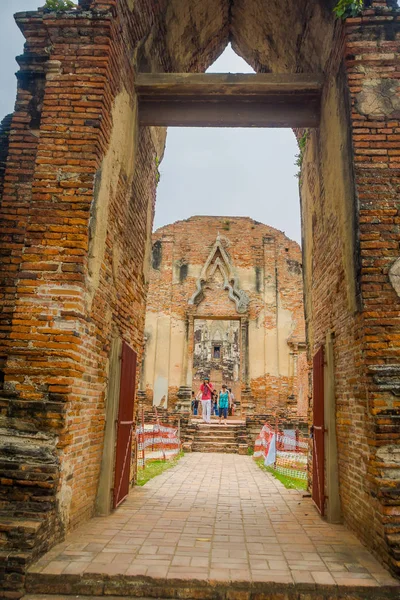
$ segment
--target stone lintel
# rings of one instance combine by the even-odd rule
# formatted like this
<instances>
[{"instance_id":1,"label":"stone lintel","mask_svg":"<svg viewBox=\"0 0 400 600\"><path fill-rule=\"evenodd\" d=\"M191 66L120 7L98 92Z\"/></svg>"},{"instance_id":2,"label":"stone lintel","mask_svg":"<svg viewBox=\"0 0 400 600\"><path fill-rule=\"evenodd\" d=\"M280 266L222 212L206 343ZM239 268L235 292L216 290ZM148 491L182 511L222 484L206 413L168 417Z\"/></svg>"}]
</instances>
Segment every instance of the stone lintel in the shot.
<instances>
[{"instance_id":1,"label":"stone lintel","mask_svg":"<svg viewBox=\"0 0 400 600\"><path fill-rule=\"evenodd\" d=\"M168 126L182 126L283 127L318 127L320 112L320 101L323 83L322 76L313 74L192 74L171 73L167 74L139 74L134 85L140 101L139 116L142 125Z\"/></svg>"}]
</instances>

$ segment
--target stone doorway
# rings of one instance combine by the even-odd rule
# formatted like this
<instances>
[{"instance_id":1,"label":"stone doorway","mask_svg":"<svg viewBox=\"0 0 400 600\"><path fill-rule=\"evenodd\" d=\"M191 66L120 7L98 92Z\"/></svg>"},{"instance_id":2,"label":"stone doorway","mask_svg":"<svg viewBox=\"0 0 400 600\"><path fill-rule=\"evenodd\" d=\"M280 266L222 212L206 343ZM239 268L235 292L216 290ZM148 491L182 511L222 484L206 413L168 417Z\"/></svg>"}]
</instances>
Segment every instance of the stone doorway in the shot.
<instances>
[{"instance_id":1,"label":"stone doorway","mask_svg":"<svg viewBox=\"0 0 400 600\"><path fill-rule=\"evenodd\" d=\"M201 2L106 0L79 0L79 9L57 14L44 10L16 15L18 24L26 39L24 54L20 59L16 108L3 142L0 173L1 213L5 229L2 263L2 333L4 485L2 504L5 543L3 553L7 588L12 594L26 565L69 530L88 519L93 513L100 471L111 338L116 330L141 356L147 279L158 165L164 151L165 131L154 120L154 106L144 106L139 74L202 74L229 42L261 74L282 74L293 83L296 74L309 74L318 85L318 103L299 102L292 88L282 104L271 101L255 109L256 118L277 119L275 107L290 104L290 114L312 115L311 125L297 122L300 150L305 294L309 359L331 335L330 407L337 417L325 435L338 434L338 472L343 520L391 569L399 574L398 403L399 301L397 268L399 259L398 202L399 103L397 79L399 12L394 0L365 0L363 15L338 22L330 0L266 2L259 0L205 0ZM185 114L177 98L164 99L163 118ZM233 100L223 93L219 92L233 121L244 98ZM206 118L207 110L193 102L189 118ZM211 115L214 124L221 119L220 108ZM221 83L232 92L232 80Z\"/></svg>"},{"instance_id":2,"label":"stone doorway","mask_svg":"<svg viewBox=\"0 0 400 600\"><path fill-rule=\"evenodd\" d=\"M241 392L241 344L240 335L241 329L239 320L221 319L194 319L193 377L193 388L198 389L204 376L208 375L218 393L221 389L223 383L234 392L235 400L240 404Z\"/></svg>"}]
</instances>

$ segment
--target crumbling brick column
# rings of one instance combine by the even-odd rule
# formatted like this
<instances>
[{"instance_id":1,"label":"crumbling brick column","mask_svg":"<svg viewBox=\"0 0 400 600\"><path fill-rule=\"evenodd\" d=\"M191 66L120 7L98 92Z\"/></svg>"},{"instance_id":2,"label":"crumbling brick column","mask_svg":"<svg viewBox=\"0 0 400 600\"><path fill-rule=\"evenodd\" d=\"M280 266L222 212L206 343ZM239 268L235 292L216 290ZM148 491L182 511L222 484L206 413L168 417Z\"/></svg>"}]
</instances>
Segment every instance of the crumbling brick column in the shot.
<instances>
[{"instance_id":1,"label":"crumbling brick column","mask_svg":"<svg viewBox=\"0 0 400 600\"><path fill-rule=\"evenodd\" d=\"M59 468L53 443L48 438L57 436L59 429L57 422L60 416L52 403L45 411L42 403L28 400L21 403L13 385L5 384L7 392L3 392L3 379L5 375L6 359L15 343L27 347L31 342L25 336L28 330L29 315L22 321L17 318L13 323L13 316L18 298L18 287L26 292L36 276L20 271L32 198L33 178L40 139L39 132L48 61L49 57L46 48L49 44L48 34L39 13L20 13L16 21L26 38L25 53L17 59L21 67L17 75L17 95L14 113L8 119L7 131L3 127L0 197L0 269L2 274L0 282L0 366L2 374L0 397L2 435L0 440L1 504L0 522L3 540L0 556L1 568L1 587L6 597L19 597L23 585L25 569L34 556L44 548L49 535L53 538L59 533L55 517L55 495L57 487ZM53 436L48 436L49 420L53 421Z\"/></svg>"},{"instance_id":2,"label":"crumbling brick column","mask_svg":"<svg viewBox=\"0 0 400 600\"><path fill-rule=\"evenodd\" d=\"M0 283L0 369L4 369L4 363L10 344L9 337L16 296L16 277L19 270L32 195L32 181L39 142L39 130L47 66L49 57L46 48L49 44L49 38L40 13L20 13L17 18L17 23L26 38L25 53L17 59L21 68L17 75L17 95L14 113L7 119L8 125L4 124L1 146L3 153L0 168L0 269L2 274Z\"/></svg>"},{"instance_id":3,"label":"crumbling brick column","mask_svg":"<svg viewBox=\"0 0 400 600\"><path fill-rule=\"evenodd\" d=\"M359 415L366 429L368 447L364 449L368 476L364 483L364 491L374 518L366 525L364 514L367 510L362 498L352 518L347 517L363 538L382 555L383 550L392 569L400 573L400 458L399 449L400 435L399 368L400 332L400 292L393 275L400 261L399 206L400 178L400 84L399 80L400 26L400 12L392 1L369 2L370 6L359 18L348 19L346 23L346 66L352 105L351 121L354 152L354 170L359 209L360 287L362 307L359 323L359 336L362 350L361 381L356 394L363 399L365 413Z\"/></svg>"}]
</instances>

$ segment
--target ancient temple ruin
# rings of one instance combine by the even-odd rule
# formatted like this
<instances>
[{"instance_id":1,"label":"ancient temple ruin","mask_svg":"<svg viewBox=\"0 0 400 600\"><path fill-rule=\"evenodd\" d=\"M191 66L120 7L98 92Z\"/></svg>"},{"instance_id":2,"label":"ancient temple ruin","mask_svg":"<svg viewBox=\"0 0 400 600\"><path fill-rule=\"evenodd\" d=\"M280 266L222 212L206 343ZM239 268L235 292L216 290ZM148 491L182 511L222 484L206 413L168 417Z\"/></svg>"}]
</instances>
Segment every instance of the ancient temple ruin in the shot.
<instances>
[{"instance_id":1,"label":"ancient temple ruin","mask_svg":"<svg viewBox=\"0 0 400 600\"><path fill-rule=\"evenodd\" d=\"M277 411L295 418L306 417L308 405L308 378L303 301L301 248L281 232L248 218L230 217L193 217L161 228L153 236L153 248L145 326L145 345L140 391L146 394L147 406L160 406L172 411L190 409L191 390L198 390L202 377L208 375L218 388L224 383L234 392L243 414L273 414Z\"/></svg>"}]
</instances>

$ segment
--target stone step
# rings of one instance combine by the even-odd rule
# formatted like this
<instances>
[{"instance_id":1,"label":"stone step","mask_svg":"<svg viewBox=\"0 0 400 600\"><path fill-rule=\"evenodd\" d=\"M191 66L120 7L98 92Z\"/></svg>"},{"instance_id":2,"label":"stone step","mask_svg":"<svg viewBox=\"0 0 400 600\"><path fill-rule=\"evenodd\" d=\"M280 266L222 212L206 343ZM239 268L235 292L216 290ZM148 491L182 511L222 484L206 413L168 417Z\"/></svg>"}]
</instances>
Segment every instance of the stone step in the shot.
<instances>
[{"instance_id":1,"label":"stone step","mask_svg":"<svg viewBox=\"0 0 400 600\"><path fill-rule=\"evenodd\" d=\"M72 600L70 595L64 594L25 594L20 600ZM84 596L80 595L78 600L104 600L104 596L95 595L91 596L88 595ZM147 597L141 596L134 599L136 600L153 600L150 595ZM107 600L120 600L122 596L107 596ZM134 598L131 596L125 596L125 598ZM193 600L192 598L187 600Z\"/></svg>"},{"instance_id":2,"label":"stone step","mask_svg":"<svg viewBox=\"0 0 400 600\"><path fill-rule=\"evenodd\" d=\"M365 586L351 585L314 584L282 582L282 575L275 577L265 572L265 581L232 581L217 580L209 581L196 578L162 578L120 575L110 575L86 573L81 575L64 574L60 575L28 574L26 583L27 593L22 600L71 600L72 596L79 596L79 600L118 600L122 597L143 600L158 598L168 600L178 598L208 600L229 600L235 598L246 600L300 600L385 600L393 600L398 597L399 587L394 585L369 586L366 579Z\"/></svg>"},{"instance_id":3,"label":"stone step","mask_svg":"<svg viewBox=\"0 0 400 600\"><path fill-rule=\"evenodd\" d=\"M226 423L226 426L222 420L222 423L217 422L215 425L209 425L205 423L201 423L198 425L196 425L196 429L214 429L217 431L220 429L224 428L225 429L229 429L233 431L238 431L238 429L245 429L240 425L231 425L228 423Z\"/></svg>"},{"instance_id":4,"label":"stone step","mask_svg":"<svg viewBox=\"0 0 400 600\"><path fill-rule=\"evenodd\" d=\"M228 432L234 434L235 434L240 430L237 428L222 425L221 426L213 427L207 428L209 427L202 427L200 426L196 431L196 433L219 433Z\"/></svg>"},{"instance_id":5,"label":"stone step","mask_svg":"<svg viewBox=\"0 0 400 600\"><path fill-rule=\"evenodd\" d=\"M199 423L195 426L201 429L221 429L222 426L226 429L232 429L234 430L243 428L242 425L235 425L232 423L228 423L224 424L224 422L221 423L220 424L218 420L216 423Z\"/></svg>"},{"instance_id":6,"label":"stone step","mask_svg":"<svg viewBox=\"0 0 400 600\"><path fill-rule=\"evenodd\" d=\"M217 432L211 431L209 432L196 432L196 438L201 439L211 438L220 439L230 439L235 440L237 436L234 432L225 431L221 432Z\"/></svg>"},{"instance_id":7,"label":"stone step","mask_svg":"<svg viewBox=\"0 0 400 600\"><path fill-rule=\"evenodd\" d=\"M238 436L234 433L229 431L221 432L208 431L206 432L197 432L195 433L195 437L208 438L206 437L224 438L237 439Z\"/></svg>"},{"instance_id":8,"label":"stone step","mask_svg":"<svg viewBox=\"0 0 400 600\"><path fill-rule=\"evenodd\" d=\"M29 549L34 547L41 530L44 530L43 524L44 524L43 520L16 518L5 515L0 515L0 536L4 546L6 542L9 548L16 548L19 550Z\"/></svg>"},{"instance_id":9,"label":"stone step","mask_svg":"<svg viewBox=\"0 0 400 600\"><path fill-rule=\"evenodd\" d=\"M194 424L199 425L203 425L218 426L219 424L219 417L214 417L216 418L212 419L210 423L206 423L201 419L198 421L194 422ZM222 420L226 422L228 426L237 427L246 426L246 424L242 422L238 421L233 421L229 419L224 420L222 415Z\"/></svg>"},{"instance_id":10,"label":"stone step","mask_svg":"<svg viewBox=\"0 0 400 600\"><path fill-rule=\"evenodd\" d=\"M211 446L217 444L221 446L237 446L238 444L236 440L201 440L197 438L197 439L193 440L193 444L199 446Z\"/></svg>"},{"instance_id":11,"label":"stone step","mask_svg":"<svg viewBox=\"0 0 400 600\"><path fill-rule=\"evenodd\" d=\"M192 452L195 453L199 453L206 454L210 453L217 454L239 454L239 452L238 448L232 448L234 449L226 448L226 447L221 449L219 448L208 448L201 447L197 448L192 448Z\"/></svg>"},{"instance_id":12,"label":"stone step","mask_svg":"<svg viewBox=\"0 0 400 600\"><path fill-rule=\"evenodd\" d=\"M216 420L209 424L201 423L197 423L193 441L192 452L217 453L239 454L239 438L242 442L243 433L245 429L242 423L238 422L220 423Z\"/></svg>"},{"instance_id":13,"label":"stone step","mask_svg":"<svg viewBox=\"0 0 400 600\"><path fill-rule=\"evenodd\" d=\"M246 419L243 419L239 417L237 419L236 417L228 416L227 420L229 424L241 425L245 425L246 423ZM193 417L192 415L191 419L191 423L203 423L202 417L201 416ZM212 414L211 419L211 423L214 424L218 422L219 417ZM268 420L266 417L265 421Z\"/></svg>"},{"instance_id":14,"label":"stone step","mask_svg":"<svg viewBox=\"0 0 400 600\"><path fill-rule=\"evenodd\" d=\"M213 446L220 447L226 446L229 447L238 446L238 444L236 440L207 440L195 439L193 442L194 445L200 445L206 447L213 445Z\"/></svg>"},{"instance_id":15,"label":"stone step","mask_svg":"<svg viewBox=\"0 0 400 600\"><path fill-rule=\"evenodd\" d=\"M201 440L198 438L196 438L193 443L196 444L201 444L205 446L212 444L218 444L222 446L237 446L237 441L235 440L226 440L218 438L217 440Z\"/></svg>"},{"instance_id":16,"label":"stone step","mask_svg":"<svg viewBox=\"0 0 400 600\"><path fill-rule=\"evenodd\" d=\"M215 444L206 446L201 444L194 444L192 448L192 452L207 453L221 453L236 454L240 451L237 445L228 445L230 446L224 444L220 445Z\"/></svg>"},{"instance_id":17,"label":"stone step","mask_svg":"<svg viewBox=\"0 0 400 600\"><path fill-rule=\"evenodd\" d=\"M227 440L203 440L195 439L193 443L193 445L197 447L198 446L207 447L211 446L220 447L237 447L238 445L239 444L235 441Z\"/></svg>"}]
</instances>

